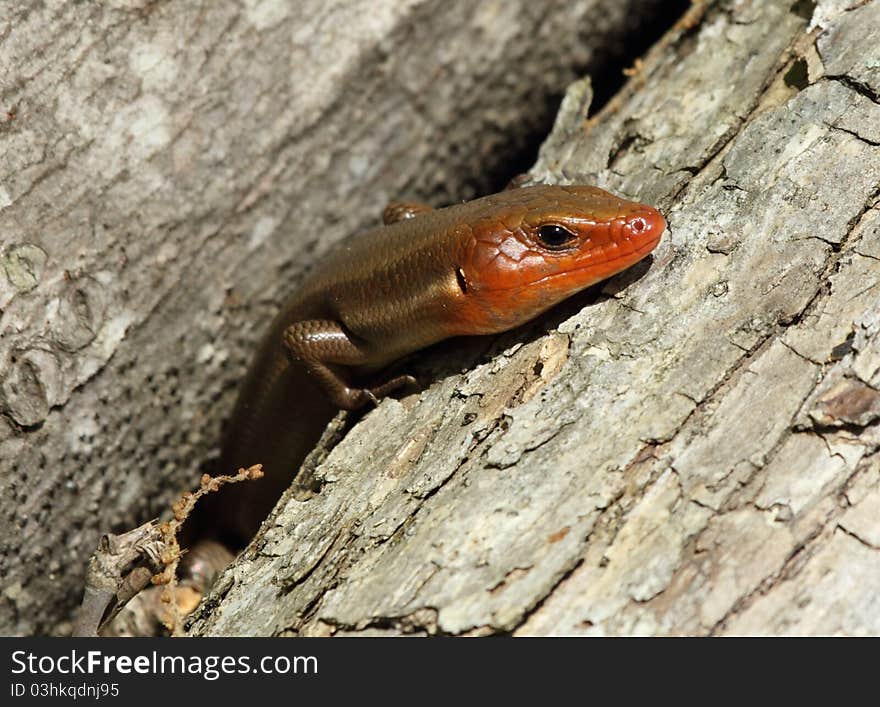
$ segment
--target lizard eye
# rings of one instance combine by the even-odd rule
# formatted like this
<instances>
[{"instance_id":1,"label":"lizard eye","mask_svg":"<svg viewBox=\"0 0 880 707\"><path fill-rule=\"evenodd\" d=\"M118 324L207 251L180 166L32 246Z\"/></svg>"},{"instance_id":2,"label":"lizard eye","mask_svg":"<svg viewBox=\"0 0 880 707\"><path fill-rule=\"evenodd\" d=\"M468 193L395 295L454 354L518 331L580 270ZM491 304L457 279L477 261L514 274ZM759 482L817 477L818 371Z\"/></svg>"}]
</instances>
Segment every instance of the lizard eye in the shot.
<instances>
[{"instance_id":1,"label":"lizard eye","mask_svg":"<svg viewBox=\"0 0 880 707\"><path fill-rule=\"evenodd\" d=\"M543 245L550 249L560 249L569 245L572 241L576 240L576 235L564 227L557 224L547 224L542 226L538 230L538 238Z\"/></svg>"},{"instance_id":2,"label":"lizard eye","mask_svg":"<svg viewBox=\"0 0 880 707\"><path fill-rule=\"evenodd\" d=\"M647 227L647 223L645 219L641 217L633 218L629 223L631 230L635 233L640 233L644 231Z\"/></svg>"}]
</instances>

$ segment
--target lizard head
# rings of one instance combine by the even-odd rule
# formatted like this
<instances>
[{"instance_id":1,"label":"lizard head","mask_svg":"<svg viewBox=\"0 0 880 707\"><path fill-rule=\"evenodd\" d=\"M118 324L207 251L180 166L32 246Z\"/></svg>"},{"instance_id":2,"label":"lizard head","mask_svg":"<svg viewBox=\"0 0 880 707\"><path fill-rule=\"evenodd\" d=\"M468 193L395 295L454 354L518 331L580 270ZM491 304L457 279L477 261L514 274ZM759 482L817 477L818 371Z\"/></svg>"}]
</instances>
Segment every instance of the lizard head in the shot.
<instances>
[{"instance_id":1,"label":"lizard head","mask_svg":"<svg viewBox=\"0 0 880 707\"><path fill-rule=\"evenodd\" d=\"M532 186L506 192L485 199L485 210L472 224L468 236L463 240L461 262L455 276L472 315L466 318L482 325L485 333L502 331L521 324L579 291L626 269L642 259L656 247L666 226L664 217L653 207L619 198L595 186Z\"/></svg>"}]
</instances>

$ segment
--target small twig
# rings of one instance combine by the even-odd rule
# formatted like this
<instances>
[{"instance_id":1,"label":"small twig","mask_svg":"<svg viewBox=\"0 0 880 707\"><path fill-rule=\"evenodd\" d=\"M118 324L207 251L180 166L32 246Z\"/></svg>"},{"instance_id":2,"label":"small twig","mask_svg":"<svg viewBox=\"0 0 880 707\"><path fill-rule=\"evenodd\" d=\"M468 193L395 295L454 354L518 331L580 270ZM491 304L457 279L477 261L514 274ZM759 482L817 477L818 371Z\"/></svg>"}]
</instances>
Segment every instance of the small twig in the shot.
<instances>
[{"instance_id":1,"label":"small twig","mask_svg":"<svg viewBox=\"0 0 880 707\"><path fill-rule=\"evenodd\" d=\"M179 607L175 599L175 592L177 585L177 569L182 555L177 539L177 533L194 509L198 500L208 493L216 492L224 485L263 477L262 465L257 464L247 469L240 469L235 476L225 475L213 477L207 474L202 475L200 487L195 493L185 492L182 496L172 507L173 519L161 524L159 528L165 543L165 549L160 557L165 566L163 571L152 577L152 584L167 585L161 598L162 602L171 606L171 616L162 621L174 637L182 634L182 618Z\"/></svg>"}]
</instances>

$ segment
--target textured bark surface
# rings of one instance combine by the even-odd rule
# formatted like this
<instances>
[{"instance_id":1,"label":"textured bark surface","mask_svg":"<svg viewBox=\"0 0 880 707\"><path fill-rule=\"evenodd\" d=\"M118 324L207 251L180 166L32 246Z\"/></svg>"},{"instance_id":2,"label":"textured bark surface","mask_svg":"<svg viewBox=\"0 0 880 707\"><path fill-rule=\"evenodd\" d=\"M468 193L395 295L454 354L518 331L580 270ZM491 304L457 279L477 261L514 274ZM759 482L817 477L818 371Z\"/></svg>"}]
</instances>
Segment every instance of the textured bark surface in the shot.
<instances>
[{"instance_id":1,"label":"textured bark surface","mask_svg":"<svg viewBox=\"0 0 880 707\"><path fill-rule=\"evenodd\" d=\"M700 2L650 54L627 88L595 118L584 124L588 87L574 85L532 174L539 178L592 182L663 207L671 227L649 266L620 277L525 329L490 341L452 342L410 364L435 373L435 383L420 394L386 402L364 416L324 455L315 455L318 494L286 498L245 555L228 571L194 622L196 634L763 634L880 634L880 205L880 2Z\"/></svg>"},{"instance_id":2,"label":"textured bark surface","mask_svg":"<svg viewBox=\"0 0 880 707\"><path fill-rule=\"evenodd\" d=\"M210 456L253 344L301 270L343 236L376 220L387 199L404 195L448 201L490 188L532 132L553 112L547 100L576 76L574 67L599 71L656 3L617 0L444 2L437 0L174 2L147 0L108 0L104 2L0 2L0 385L0 633L64 631L58 624L80 600L86 561L102 532L127 530L166 509L172 497L198 483L198 464Z\"/></svg>"}]
</instances>

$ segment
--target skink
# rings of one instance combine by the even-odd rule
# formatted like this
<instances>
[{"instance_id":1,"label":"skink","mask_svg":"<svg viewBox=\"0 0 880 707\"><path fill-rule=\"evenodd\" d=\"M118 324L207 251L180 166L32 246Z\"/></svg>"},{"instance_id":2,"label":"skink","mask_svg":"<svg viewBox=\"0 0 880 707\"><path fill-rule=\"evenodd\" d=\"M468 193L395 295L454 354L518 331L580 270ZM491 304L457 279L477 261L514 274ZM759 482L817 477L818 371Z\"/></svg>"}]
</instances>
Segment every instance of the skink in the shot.
<instances>
[{"instance_id":1,"label":"skink","mask_svg":"<svg viewBox=\"0 0 880 707\"><path fill-rule=\"evenodd\" d=\"M418 204L398 204L385 210L385 225L343 243L308 275L297 292L283 305L253 359L232 415L220 463L223 473L262 462L266 476L258 500L240 486L229 491L234 505L215 521L225 526L227 540L242 542L252 535L338 408L356 409L411 382L409 376L394 377L373 388L356 387L355 381L406 354L452 336L498 333L520 325L577 292L633 265L656 247L667 224L661 214L649 206L625 200L592 186L529 186L437 210Z\"/></svg>"}]
</instances>

